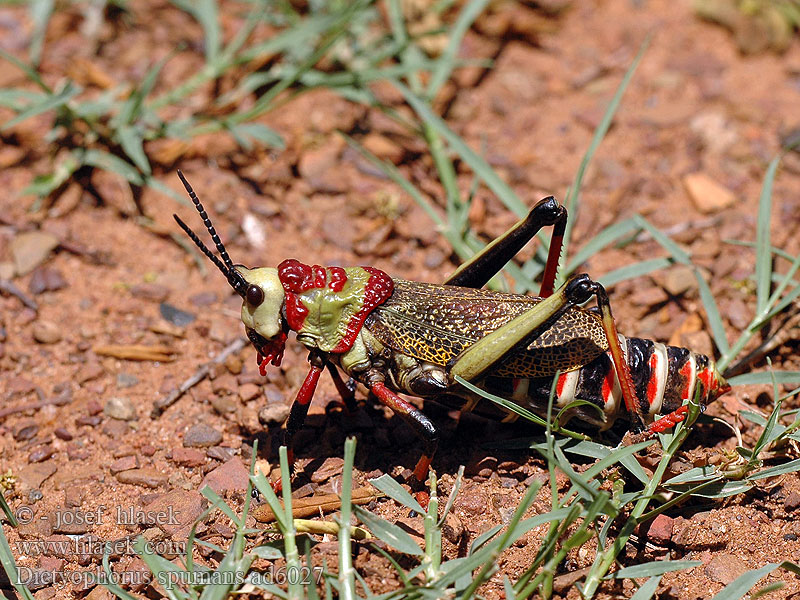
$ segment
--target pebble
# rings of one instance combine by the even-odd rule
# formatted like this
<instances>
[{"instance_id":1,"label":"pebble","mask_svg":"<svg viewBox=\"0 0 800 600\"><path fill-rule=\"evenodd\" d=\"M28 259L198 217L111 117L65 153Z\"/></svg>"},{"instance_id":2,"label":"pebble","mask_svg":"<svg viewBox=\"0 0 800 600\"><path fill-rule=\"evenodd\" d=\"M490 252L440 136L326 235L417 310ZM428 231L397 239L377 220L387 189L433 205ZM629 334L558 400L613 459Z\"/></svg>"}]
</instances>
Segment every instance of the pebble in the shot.
<instances>
[{"instance_id":1,"label":"pebble","mask_svg":"<svg viewBox=\"0 0 800 600\"><path fill-rule=\"evenodd\" d=\"M109 437L113 439L118 439L127 434L130 428L126 421L111 418L107 420L103 425L102 432Z\"/></svg>"},{"instance_id":2,"label":"pebble","mask_svg":"<svg viewBox=\"0 0 800 600\"><path fill-rule=\"evenodd\" d=\"M97 513L84 513L78 510L65 510L61 509L50 514L50 520L54 523L53 532L69 535L80 535L89 532L93 524L89 520L97 516Z\"/></svg>"},{"instance_id":3,"label":"pebble","mask_svg":"<svg viewBox=\"0 0 800 600\"><path fill-rule=\"evenodd\" d=\"M136 455L130 455L119 458L112 463L109 468L112 474L115 475L123 471L134 469L139 467L139 462Z\"/></svg>"},{"instance_id":4,"label":"pebble","mask_svg":"<svg viewBox=\"0 0 800 600\"><path fill-rule=\"evenodd\" d=\"M119 482L143 487L156 488L166 484L168 479L167 475L159 472L152 468L142 468L127 470L116 474L116 477Z\"/></svg>"},{"instance_id":5,"label":"pebble","mask_svg":"<svg viewBox=\"0 0 800 600\"><path fill-rule=\"evenodd\" d=\"M96 379L103 375L105 371L99 363L93 362L94 363L89 363L80 368L80 369L76 375L76 381L79 383L85 383Z\"/></svg>"},{"instance_id":6,"label":"pebble","mask_svg":"<svg viewBox=\"0 0 800 600\"><path fill-rule=\"evenodd\" d=\"M170 290L165 286L154 283L143 283L141 284L136 284L130 288L130 292L134 297L154 302L164 302L170 294Z\"/></svg>"},{"instance_id":7,"label":"pebble","mask_svg":"<svg viewBox=\"0 0 800 600\"><path fill-rule=\"evenodd\" d=\"M786 511L794 511L800 508L800 493L793 491L789 493L784 502L784 507Z\"/></svg>"},{"instance_id":8,"label":"pebble","mask_svg":"<svg viewBox=\"0 0 800 600\"><path fill-rule=\"evenodd\" d=\"M33 421L25 421L14 428L13 433L14 439L19 442L30 440L35 437L39 430L39 426Z\"/></svg>"},{"instance_id":9,"label":"pebble","mask_svg":"<svg viewBox=\"0 0 800 600\"><path fill-rule=\"evenodd\" d=\"M157 520L154 524L167 534L176 539L186 539L195 520L200 517L208 503L198 491L174 490L161 496L147 506L147 512L155 516L167 515L171 517Z\"/></svg>"},{"instance_id":10,"label":"pebble","mask_svg":"<svg viewBox=\"0 0 800 600\"><path fill-rule=\"evenodd\" d=\"M196 316L189 312L181 310L174 306L164 302L160 304L159 310L162 317L168 322L179 327L185 327L187 326L196 320Z\"/></svg>"},{"instance_id":11,"label":"pebble","mask_svg":"<svg viewBox=\"0 0 800 600\"><path fill-rule=\"evenodd\" d=\"M54 430L54 435L58 438L65 441L69 441L73 439L73 435L64 427L59 427Z\"/></svg>"},{"instance_id":12,"label":"pebble","mask_svg":"<svg viewBox=\"0 0 800 600\"><path fill-rule=\"evenodd\" d=\"M454 544L458 544L465 530L463 524L459 518L451 512L448 512L445 518L445 521L442 526L442 532L447 540Z\"/></svg>"},{"instance_id":13,"label":"pebble","mask_svg":"<svg viewBox=\"0 0 800 600\"><path fill-rule=\"evenodd\" d=\"M682 295L691 289L697 287L697 282L692 268L686 265L676 265L665 272L662 276L658 278L663 288L672 296L677 297Z\"/></svg>"},{"instance_id":14,"label":"pebble","mask_svg":"<svg viewBox=\"0 0 800 600\"><path fill-rule=\"evenodd\" d=\"M32 271L47 259L51 251L55 249L59 244L58 238L51 233L40 231L18 233L11 242L11 252L17 275L24 275Z\"/></svg>"},{"instance_id":15,"label":"pebble","mask_svg":"<svg viewBox=\"0 0 800 600\"><path fill-rule=\"evenodd\" d=\"M290 406L285 404L270 404L261 408L258 413L258 422L264 426L268 426L281 425L288 418L290 410Z\"/></svg>"},{"instance_id":16,"label":"pebble","mask_svg":"<svg viewBox=\"0 0 800 600\"><path fill-rule=\"evenodd\" d=\"M135 406L129 398L123 397L111 397L106 403L103 410L106 415L114 419L124 421L128 421L136 419L137 415Z\"/></svg>"},{"instance_id":17,"label":"pebble","mask_svg":"<svg viewBox=\"0 0 800 600\"><path fill-rule=\"evenodd\" d=\"M42 462L52 457L55 451L51 446L47 445L43 445L35 449L29 454L28 461L31 463L37 463Z\"/></svg>"},{"instance_id":18,"label":"pebble","mask_svg":"<svg viewBox=\"0 0 800 600\"><path fill-rule=\"evenodd\" d=\"M8 398L18 395L23 395L33 391L36 389L36 385L30 380L20 376L16 376L8 379L5 386L5 391Z\"/></svg>"},{"instance_id":19,"label":"pebble","mask_svg":"<svg viewBox=\"0 0 800 600\"><path fill-rule=\"evenodd\" d=\"M26 465L18 470L15 469L15 474L17 478L17 488L23 493L33 489L38 489L42 483L56 472L57 468L52 461L44 462Z\"/></svg>"},{"instance_id":20,"label":"pebble","mask_svg":"<svg viewBox=\"0 0 800 600\"><path fill-rule=\"evenodd\" d=\"M86 415L75 418L75 422L76 426L84 426L95 427L100 424L102 420L100 416L94 415Z\"/></svg>"},{"instance_id":21,"label":"pebble","mask_svg":"<svg viewBox=\"0 0 800 600\"><path fill-rule=\"evenodd\" d=\"M53 322L42 320L37 320L32 327L33 336L36 341L42 344L53 344L61 341L62 335L60 327Z\"/></svg>"},{"instance_id":22,"label":"pebble","mask_svg":"<svg viewBox=\"0 0 800 600\"><path fill-rule=\"evenodd\" d=\"M256 384L249 383L239 387L238 393L240 398L245 402L251 401L259 397L261 393L261 389Z\"/></svg>"},{"instance_id":23,"label":"pebble","mask_svg":"<svg viewBox=\"0 0 800 600\"><path fill-rule=\"evenodd\" d=\"M172 450L172 461L179 465L187 467L197 467L206 463L206 453L194 448L178 447Z\"/></svg>"},{"instance_id":24,"label":"pebble","mask_svg":"<svg viewBox=\"0 0 800 600\"><path fill-rule=\"evenodd\" d=\"M222 434L218 431L205 423L200 423L190 427L184 435L183 444L186 447L190 447L203 448L218 445L222 440Z\"/></svg>"},{"instance_id":25,"label":"pebble","mask_svg":"<svg viewBox=\"0 0 800 600\"><path fill-rule=\"evenodd\" d=\"M117 374L116 383L117 389L123 389L128 388L134 386L139 383L139 379L134 375L125 372L121 372Z\"/></svg>"},{"instance_id":26,"label":"pebble","mask_svg":"<svg viewBox=\"0 0 800 600\"><path fill-rule=\"evenodd\" d=\"M32 295L38 295L46 291L56 291L67 287L67 283L60 271L54 268L44 267L39 267L33 273L30 280L28 288Z\"/></svg>"},{"instance_id":27,"label":"pebble","mask_svg":"<svg viewBox=\"0 0 800 600\"><path fill-rule=\"evenodd\" d=\"M461 510L468 514L473 516L485 514L488 510L489 498L487 493L477 486L465 486L463 492L457 497L456 506Z\"/></svg>"},{"instance_id":28,"label":"pebble","mask_svg":"<svg viewBox=\"0 0 800 600\"><path fill-rule=\"evenodd\" d=\"M319 469L312 473L310 478L313 483L322 483L333 477L342 473L344 462L342 458L336 457L327 457Z\"/></svg>"},{"instance_id":29,"label":"pebble","mask_svg":"<svg viewBox=\"0 0 800 600\"><path fill-rule=\"evenodd\" d=\"M230 396L224 396L212 395L209 400L210 403L217 413L224 415L235 412L237 409L239 403Z\"/></svg>"},{"instance_id":30,"label":"pebble","mask_svg":"<svg viewBox=\"0 0 800 600\"><path fill-rule=\"evenodd\" d=\"M705 214L714 213L729 207L736 202L736 197L732 192L720 184L704 173L699 172L684 175L683 183L691 199L695 205L698 211Z\"/></svg>"},{"instance_id":31,"label":"pebble","mask_svg":"<svg viewBox=\"0 0 800 600\"><path fill-rule=\"evenodd\" d=\"M236 451L232 448L225 447L219 446L215 446L210 448L206 451L206 456L214 460L217 460L221 462L226 462L236 455Z\"/></svg>"},{"instance_id":32,"label":"pebble","mask_svg":"<svg viewBox=\"0 0 800 600\"><path fill-rule=\"evenodd\" d=\"M212 292L203 292L196 294L189 297L189 302L193 305L199 307L205 307L210 306L217 302L217 297L216 293Z\"/></svg>"},{"instance_id":33,"label":"pebble","mask_svg":"<svg viewBox=\"0 0 800 600\"><path fill-rule=\"evenodd\" d=\"M743 560L734 555L728 554L717 554L711 560L704 570L706 575L711 579L724 585L728 585L741 575L748 571L748 567Z\"/></svg>"},{"instance_id":34,"label":"pebble","mask_svg":"<svg viewBox=\"0 0 800 600\"><path fill-rule=\"evenodd\" d=\"M672 537L674 523L674 519L666 515L662 514L655 517L651 523L647 533L648 540L657 545L664 546L668 544Z\"/></svg>"},{"instance_id":35,"label":"pebble","mask_svg":"<svg viewBox=\"0 0 800 600\"><path fill-rule=\"evenodd\" d=\"M246 491L249 479L249 473L239 458L232 458L206 475L200 486L200 490L207 485L220 495L226 492L237 491Z\"/></svg>"}]
</instances>

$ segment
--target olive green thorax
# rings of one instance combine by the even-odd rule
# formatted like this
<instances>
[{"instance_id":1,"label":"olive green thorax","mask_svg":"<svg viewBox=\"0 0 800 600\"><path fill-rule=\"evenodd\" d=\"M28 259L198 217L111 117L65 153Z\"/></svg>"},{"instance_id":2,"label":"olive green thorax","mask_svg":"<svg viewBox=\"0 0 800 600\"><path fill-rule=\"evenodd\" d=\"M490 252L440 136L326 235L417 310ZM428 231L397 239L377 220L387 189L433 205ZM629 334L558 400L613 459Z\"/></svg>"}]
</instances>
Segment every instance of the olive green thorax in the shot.
<instances>
[{"instance_id":1,"label":"olive green thorax","mask_svg":"<svg viewBox=\"0 0 800 600\"><path fill-rule=\"evenodd\" d=\"M295 294L297 305L295 315L291 314L291 306L292 299L287 296L287 317L291 326L300 325L296 330L298 341L309 347L314 347L324 352L342 352L350 347L363 319L358 319L359 314L365 306L367 287L371 274L362 267L343 268L346 278L340 289L331 288L330 268L326 269L327 279L325 287L313 287Z\"/></svg>"}]
</instances>

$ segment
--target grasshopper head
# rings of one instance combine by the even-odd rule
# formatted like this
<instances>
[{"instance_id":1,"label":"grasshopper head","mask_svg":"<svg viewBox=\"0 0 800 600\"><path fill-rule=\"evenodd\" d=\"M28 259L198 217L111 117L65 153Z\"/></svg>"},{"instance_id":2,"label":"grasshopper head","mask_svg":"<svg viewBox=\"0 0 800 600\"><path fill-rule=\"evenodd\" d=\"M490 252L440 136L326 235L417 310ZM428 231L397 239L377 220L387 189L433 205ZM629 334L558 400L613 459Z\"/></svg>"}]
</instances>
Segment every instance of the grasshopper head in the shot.
<instances>
[{"instance_id":1,"label":"grasshopper head","mask_svg":"<svg viewBox=\"0 0 800 600\"><path fill-rule=\"evenodd\" d=\"M202 219L219 253L219 257L212 253L197 236L177 215L173 215L178 224L203 253L210 259L225 276L229 284L243 299L241 316L249 339L253 344L259 354L259 364L261 372L265 375L265 367L270 362L276 366L280 364L283 353L288 327L282 315L284 303L284 293L276 268L259 268L249 269L241 265L234 265L202 205L182 173L178 171L179 176Z\"/></svg>"}]
</instances>

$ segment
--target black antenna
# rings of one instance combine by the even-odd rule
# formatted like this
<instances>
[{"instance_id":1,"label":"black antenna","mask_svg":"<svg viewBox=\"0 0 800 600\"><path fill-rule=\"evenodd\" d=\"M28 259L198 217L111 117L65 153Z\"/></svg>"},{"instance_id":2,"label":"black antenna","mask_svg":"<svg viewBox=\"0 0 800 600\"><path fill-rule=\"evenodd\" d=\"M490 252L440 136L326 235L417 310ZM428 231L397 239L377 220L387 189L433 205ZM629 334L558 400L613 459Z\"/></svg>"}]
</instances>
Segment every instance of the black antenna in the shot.
<instances>
[{"instance_id":1,"label":"black antenna","mask_svg":"<svg viewBox=\"0 0 800 600\"><path fill-rule=\"evenodd\" d=\"M232 262L227 252L209 218L197 196L179 169L177 173L201 217L221 256L222 260L211 252L193 231L175 214L172 215L178 224L200 250L209 258L226 277L229 283L237 293L243 297L248 285L239 272L235 270Z\"/></svg>"},{"instance_id":2,"label":"black antenna","mask_svg":"<svg viewBox=\"0 0 800 600\"><path fill-rule=\"evenodd\" d=\"M180 170L176 171L185 188L201 217L225 265L229 271L233 271L233 264L227 252L200 201L190 185Z\"/></svg>"}]
</instances>

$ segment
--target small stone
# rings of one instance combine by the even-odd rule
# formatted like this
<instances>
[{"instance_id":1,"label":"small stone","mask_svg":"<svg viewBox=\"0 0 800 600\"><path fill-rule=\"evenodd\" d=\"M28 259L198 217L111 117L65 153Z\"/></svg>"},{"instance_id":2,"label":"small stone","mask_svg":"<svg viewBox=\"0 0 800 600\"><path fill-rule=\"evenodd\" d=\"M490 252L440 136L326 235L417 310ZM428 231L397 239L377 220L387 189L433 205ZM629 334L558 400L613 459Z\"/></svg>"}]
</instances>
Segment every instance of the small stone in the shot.
<instances>
[{"instance_id":1,"label":"small stone","mask_svg":"<svg viewBox=\"0 0 800 600\"><path fill-rule=\"evenodd\" d=\"M383 135L374 132L366 135L362 142L363 146L379 158L387 160L395 164L400 164L404 154L404 148Z\"/></svg>"},{"instance_id":2,"label":"small stone","mask_svg":"<svg viewBox=\"0 0 800 600\"><path fill-rule=\"evenodd\" d=\"M222 435L220 432L206 424L201 423L191 426L184 435L183 444L186 447L190 447L203 448L218 445L222 440Z\"/></svg>"},{"instance_id":3,"label":"small stone","mask_svg":"<svg viewBox=\"0 0 800 600\"><path fill-rule=\"evenodd\" d=\"M51 461L22 466L19 470L15 470L15 474L17 478L17 489L24 494L33 489L37 489L41 486L43 482L55 473L57 469L56 465Z\"/></svg>"},{"instance_id":4,"label":"small stone","mask_svg":"<svg viewBox=\"0 0 800 600\"><path fill-rule=\"evenodd\" d=\"M260 389L257 385L253 384L247 384L240 386L238 392L240 398L245 402L253 400L259 397L261 393Z\"/></svg>"},{"instance_id":5,"label":"small stone","mask_svg":"<svg viewBox=\"0 0 800 600\"><path fill-rule=\"evenodd\" d=\"M716 212L732 206L736 201L736 197L732 192L715 181L705 174L700 172L696 172L684 176L683 183L691 199L699 211L705 214Z\"/></svg>"},{"instance_id":6,"label":"small stone","mask_svg":"<svg viewBox=\"0 0 800 600\"><path fill-rule=\"evenodd\" d=\"M140 486L140 487L157 488L166 484L168 479L167 475L161 473L151 468L141 468L122 471L116 475L117 480L123 483Z\"/></svg>"},{"instance_id":7,"label":"small stone","mask_svg":"<svg viewBox=\"0 0 800 600\"><path fill-rule=\"evenodd\" d=\"M199 307L207 307L212 305L217 301L217 297L216 293L212 292L203 292L196 294L189 297L189 302L193 305Z\"/></svg>"},{"instance_id":8,"label":"small stone","mask_svg":"<svg viewBox=\"0 0 800 600\"><path fill-rule=\"evenodd\" d=\"M312 483L322 483L333 477L342 473L344 462L342 458L336 457L330 457L325 459L322 465L315 472L311 474L311 478Z\"/></svg>"},{"instance_id":9,"label":"small stone","mask_svg":"<svg viewBox=\"0 0 800 600\"><path fill-rule=\"evenodd\" d=\"M168 322L179 327L186 327L197 319L194 314L181 310L174 306L164 302L160 304L159 310L162 317Z\"/></svg>"},{"instance_id":10,"label":"small stone","mask_svg":"<svg viewBox=\"0 0 800 600\"><path fill-rule=\"evenodd\" d=\"M666 546L670 541L672 537L673 528L674 524L674 520L666 515L662 514L655 517L650 526L647 532L647 536L648 540L655 544L662 546Z\"/></svg>"},{"instance_id":11,"label":"small stone","mask_svg":"<svg viewBox=\"0 0 800 600\"><path fill-rule=\"evenodd\" d=\"M128 421L136 419L137 415L135 406L129 398L123 397L111 397L106 403L103 410L105 414L113 419L124 421Z\"/></svg>"},{"instance_id":12,"label":"small stone","mask_svg":"<svg viewBox=\"0 0 800 600\"><path fill-rule=\"evenodd\" d=\"M442 526L442 532L447 540L454 544L458 544L465 530L463 524L459 518L451 512L448 512L445 518L445 522Z\"/></svg>"},{"instance_id":13,"label":"small stone","mask_svg":"<svg viewBox=\"0 0 800 600\"><path fill-rule=\"evenodd\" d=\"M155 453L157 449L154 445L146 444L140 447L140 453L145 456L152 457Z\"/></svg>"},{"instance_id":14,"label":"small stone","mask_svg":"<svg viewBox=\"0 0 800 600\"><path fill-rule=\"evenodd\" d=\"M266 426L281 425L288 417L290 410L290 406L285 404L270 404L261 408L258 413L258 420L262 425Z\"/></svg>"},{"instance_id":15,"label":"small stone","mask_svg":"<svg viewBox=\"0 0 800 600\"><path fill-rule=\"evenodd\" d=\"M215 446L210 448L206 452L206 456L214 460L217 460L221 462L227 462L236 455L235 449L231 448L219 446Z\"/></svg>"},{"instance_id":16,"label":"small stone","mask_svg":"<svg viewBox=\"0 0 800 600\"><path fill-rule=\"evenodd\" d=\"M25 421L16 426L13 431L13 437L18 442L31 440L35 437L39 430L39 426L33 421Z\"/></svg>"},{"instance_id":17,"label":"small stone","mask_svg":"<svg viewBox=\"0 0 800 600\"><path fill-rule=\"evenodd\" d=\"M8 379L5 386L5 391L8 398L19 395L23 395L31 392L36 389L35 383L28 379L20 376L16 376Z\"/></svg>"},{"instance_id":18,"label":"small stone","mask_svg":"<svg viewBox=\"0 0 800 600\"><path fill-rule=\"evenodd\" d=\"M698 285L692 268L686 265L676 265L665 272L662 277L659 277L662 287L672 296L677 297L682 295Z\"/></svg>"},{"instance_id":19,"label":"small stone","mask_svg":"<svg viewBox=\"0 0 800 600\"><path fill-rule=\"evenodd\" d=\"M75 424L78 426L82 426L95 427L100 424L102 420L100 416L94 415L85 415L75 419Z\"/></svg>"},{"instance_id":20,"label":"small stone","mask_svg":"<svg viewBox=\"0 0 800 600\"><path fill-rule=\"evenodd\" d=\"M728 554L717 554L711 560L704 570L707 576L713 580L724 585L728 585L741 575L748 571L748 567L743 560L734 555Z\"/></svg>"},{"instance_id":21,"label":"small stone","mask_svg":"<svg viewBox=\"0 0 800 600\"><path fill-rule=\"evenodd\" d=\"M218 396L212 394L209 400L210 403L216 412L223 415L232 413L236 411L238 407L237 401L232 396Z\"/></svg>"},{"instance_id":22,"label":"small stone","mask_svg":"<svg viewBox=\"0 0 800 600\"><path fill-rule=\"evenodd\" d=\"M465 486L463 492L457 497L455 506L469 515L473 516L486 514L489 506L489 498L487 493L477 486Z\"/></svg>"},{"instance_id":23,"label":"small stone","mask_svg":"<svg viewBox=\"0 0 800 600\"><path fill-rule=\"evenodd\" d=\"M128 388L134 386L139 383L139 379L134 375L125 372L121 372L117 374L116 383L118 389L123 389Z\"/></svg>"},{"instance_id":24,"label":"small stone","mask_svg":"<svg viewBox=\"0 0 800 600\"><path fill-rule=\"evenodd\" d=\"M784 502L784 507L786 511L794 511L800 508L800 493L792 490L786 498Z\"/></svg>"},{"instance_id":25,"label":"small stone","mask_svg":"<svg viewBox=\"0 0 800 600\"><path fill-rule=\"evenodd\" d=\"M52 457L55 451L52 447L53 446L45 445L37 448L30 453L28 459L29 463L37 463L42 462Z\"/></svg>"},{"instance_id":26,"label":"small stone","mask_svg":"<svg viewBox=\"0 0 800 600\"><path fill-rule=\"evenodd\" d=\"M60 271L56 269L47 267L39 267L33 273L30 280L28 289L32 294L37 295L47 291L56 291L67 287L67 283Z\"/></svg>"},{"instance_id":27,"label":"small stone","mask_svg":"<svg viewBox=\"0 0 800 600\"><path fill-rule=\"evenodd\" d=\"M170 294L170 290L165 286L153 283L144 283L135 285L130 288L130 292L134 297L154 302L164 302Z\"/></svg>"},{"instance_id":28,"label":"small stone","mask_svg":"<svg viewBox=\"0 0 800 600\"><path fill-rule=\"evenodd\" d=\"M109 468L112 474L115 475L121 472L137 468L139 467L139 463L138 458L134 455L128 455L130 456L125 456L118 459L111 464Z\"/></svg>"},{"instance_id":29,"label":"small stone","mask_svg":"<svg viewBox=\"0 0 800 600\"><path fill-rule=\"evenodd\" d=\"M101 431L107 436L113 439L119 439L128 433L130 427L128 422L111 418L113 419L107 419L103 424Z\"/></svg>"},{"instance_id":30,"label":"small stone","mask_svg":"<svg viewBox=\"0 0 800 600\"><path fill-rule=\"evenodd\" d=\"M60 327L53 322L41 320L37 320L33 325L32 330L33 336L36 341L42 344L53 344L61 341L62 335Z\"/></svg>"},{"instance_id":31,"label":"small stone","mask_svg":"<svg viewBox=\"0 0 800 600\"><path fill-rule=\"evenodd\" d=\"M192 468L205 464L206 460L206 454L198 449L192 448L178 447L172 450L172 461L179 465Z\"/></svg>"},{"instance_id":32,"label":"small stone","mask_svg":"<svg viewBox=\"0 0 800 600\"><path fill-rule=\"evenodd\" d=\"M249 479L249 474L239 458L232 458L220 466L208 473L201 484L200 489L207 485L220 495L226 492L233 491L246 491Z\"/></svg>"},{"instance_id":33,"label":"small stone","mask_svg":"<svg viewBox=\"0 0 800 600\"><path fill-rule=\"evenodd\" d=\"M238 375L242 372L243 367L243 363L242 359L235 355L230 355L225 361L225 366L231 374Z\"/></svg>"},{"instance_id":34,"label":"small stone","mask_svg":"<svg viewBox=\"0 0 800 600\"><path fill-rule=\"evenodd\" d=\"M85 383L96 379L103 375L105 371L99 363L93 362L95 363L88 363L81 368L75 376L78 383Z\"/></svg>"},{"instance_id":35,"label":"small stone","mask_svg":"<svg viewBox=\"0 0 800 600\"><path fill-rule=\"evenodd\" d=\"M40 231L18 233L11 242L11 251L17 275L24 275L32 271L46 260L52 250L54 250L59 244L58 238L52 234Z\"/></svg>"},{"instance_id":36,"label":"small stone","mask_svg":"<svg viewBox=\"0 0 800 600\"><path fill-rule=\"evenodd\" d=\"M196 491L173 490L159 497L147 507L147 513L155 517L154 525L175 539L185 539L196 519L200 517L207 505L205 498Z\"/></svg>"},{"instance_id":37,"label":"small stone","mask_svg":"<svg viewBox=\"0 0 800 600\"><path fill-rule=\"evenodd\" d=\"M83 512L79 510L58 510L51 514L49 518L54 524L53 532L69 535L79 535L84 534L90 531L93 524L97 524L98 514L94 512Z\"/></svg>"},{"instance_id":38,"label":"small stone","mask_svg":"<svg viewBox=\"0 0 800 600\"><path fill-rule=\"evenodd\" d=\"M73 439L73 435L64 427L59 427L54 430L54 435L58 438L65 441L69 441Z\"/></svg>"}]
</instances>

